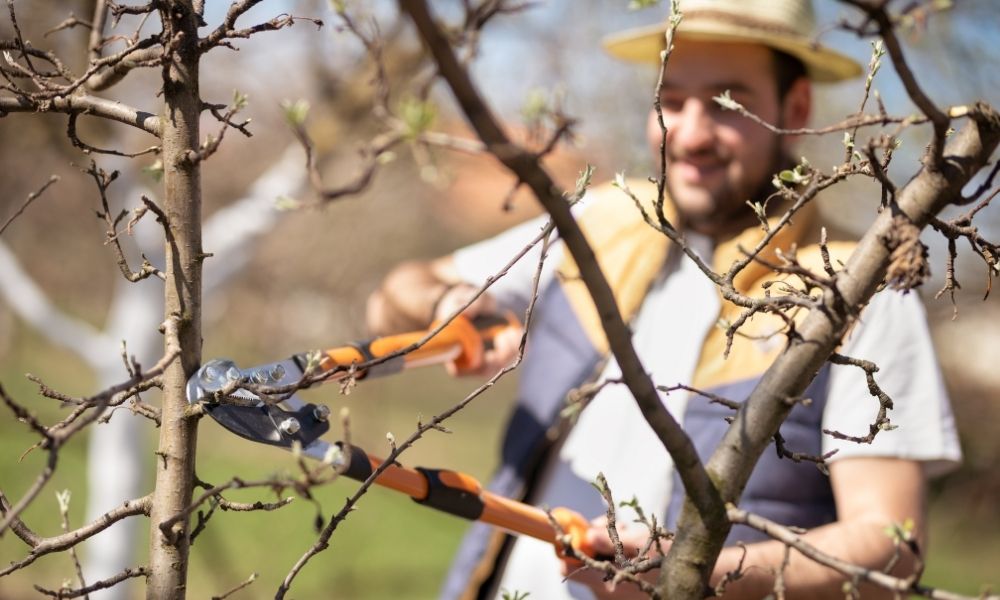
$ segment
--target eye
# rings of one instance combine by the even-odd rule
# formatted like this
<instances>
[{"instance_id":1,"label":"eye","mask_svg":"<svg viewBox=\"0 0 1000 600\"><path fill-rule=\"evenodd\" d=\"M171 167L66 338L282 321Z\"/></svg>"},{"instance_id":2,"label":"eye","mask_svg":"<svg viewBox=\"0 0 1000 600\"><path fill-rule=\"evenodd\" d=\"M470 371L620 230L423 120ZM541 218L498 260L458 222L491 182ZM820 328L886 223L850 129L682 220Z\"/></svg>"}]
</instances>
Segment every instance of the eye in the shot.
<instances>
[{"instance_id":1,"label":"eye","mask_svg":"<svg viewBox=\"0 0 1000 600\"><path fill-rule=\"evenodd\" d=\"M680 94L667 92L660 95L660 103L662 110L670 112L680 112L683 108L686 97Z\"/></svg>"}]
</instances>

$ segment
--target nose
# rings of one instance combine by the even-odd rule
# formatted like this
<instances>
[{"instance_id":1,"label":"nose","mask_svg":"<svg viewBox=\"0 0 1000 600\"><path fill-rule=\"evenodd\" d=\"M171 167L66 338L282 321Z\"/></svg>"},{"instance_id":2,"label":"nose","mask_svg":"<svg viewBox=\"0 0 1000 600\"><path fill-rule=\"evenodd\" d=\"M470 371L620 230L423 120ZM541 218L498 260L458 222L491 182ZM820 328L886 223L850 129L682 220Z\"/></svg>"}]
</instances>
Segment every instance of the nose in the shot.
<instances>
[{"instance_id":1,"label":"nose","mask_svg":"<svg viewBox=\"0 0 1000 600\"><path fill-rule=\"evenodd\" d=\"M680 155L694 154L713 149L715 145L716 131L716 125L711 113L711 109L702 99L691 97L685 100L680 111L674 114L672 128L668 123L668 135L674 152Z\"/></svg>"}]
</instances>

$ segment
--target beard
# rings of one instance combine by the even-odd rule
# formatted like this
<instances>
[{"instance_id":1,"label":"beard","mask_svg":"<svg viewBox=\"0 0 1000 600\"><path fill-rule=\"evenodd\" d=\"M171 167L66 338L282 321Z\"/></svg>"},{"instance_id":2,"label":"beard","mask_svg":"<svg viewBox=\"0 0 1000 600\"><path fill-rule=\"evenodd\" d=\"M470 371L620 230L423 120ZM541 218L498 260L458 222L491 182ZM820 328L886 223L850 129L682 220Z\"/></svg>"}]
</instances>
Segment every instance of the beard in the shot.
<instances>
[{"instance_id":1,"label":"beard","mask_svg":"<svg viewBox=\"0 0 1000 600\"><path fill-rule=\"evenodd\" d=\"M693 190L707 195L698 208L684 205L683 198L684 191L675 189L669 176L666 180L666 188L670 198L677 210L680 225L684 228L714 236L742 231L758 222L756 215L746 202L764 204L776 191L772 183L773 176L780 171L791 168L794 164L775 136L773 145L769 150L770 157L764 170L749 181L735 182L727 178L713 189ZM684 156L672 154L670 160L684 159Z\"/></svg>"}]
</instances>

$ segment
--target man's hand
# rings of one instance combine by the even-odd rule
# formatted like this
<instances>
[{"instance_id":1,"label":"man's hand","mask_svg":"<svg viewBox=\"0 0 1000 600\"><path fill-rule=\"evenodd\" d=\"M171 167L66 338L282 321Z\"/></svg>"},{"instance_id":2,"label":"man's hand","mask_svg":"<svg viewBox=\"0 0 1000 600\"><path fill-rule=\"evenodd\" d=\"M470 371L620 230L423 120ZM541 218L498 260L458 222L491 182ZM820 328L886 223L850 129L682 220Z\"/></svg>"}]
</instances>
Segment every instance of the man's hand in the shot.
<instances>
[{"instance_id":1,"label":"man's hand","mask_svg":"<svg viewBox=\"0 0 1000 600\"><path fill-rule=\"evenodd\" d=\"M589 568L581 569L578 563L563 560L562 574L572 580L586 585L599 599L618 600L645 599L650 597L636 585L624 581L616 585L610 581L604 581L605 574ZM647 544L649 537L649 529L639 524L617 522L616 527L619 539L622 543L626 559L635 560ZM593 520L586 536L586 540L594 550L597 556L613 557L615 553L614 545L608 533L606 516ZM660 569L654 569L635 576L655 586ZM645 557L660 557L654 545ZM669 542L661 541L660 546L664 554L669 550Z\"/></svg>"},{"instance_id":2,"label":"man's hand","mask_svg":"<svg viewBox=\"0 0 1000 600\"><path fill-rule=\"evenodd\" d=\"M445 319L464 307L461 314L470 319L483 315L494 315L499 313L495 299L486 292L473 301L479 289L467 284L457 284L444 291L434 307L434 320L439 321ZM450 362L446 367L450 375L463 375L488 376L511 364L517 355L524 329L518 325L505 328L492 339L492 348L484 352L482 363L478 368L459 372Z\"/></svg>"}]
</instances>

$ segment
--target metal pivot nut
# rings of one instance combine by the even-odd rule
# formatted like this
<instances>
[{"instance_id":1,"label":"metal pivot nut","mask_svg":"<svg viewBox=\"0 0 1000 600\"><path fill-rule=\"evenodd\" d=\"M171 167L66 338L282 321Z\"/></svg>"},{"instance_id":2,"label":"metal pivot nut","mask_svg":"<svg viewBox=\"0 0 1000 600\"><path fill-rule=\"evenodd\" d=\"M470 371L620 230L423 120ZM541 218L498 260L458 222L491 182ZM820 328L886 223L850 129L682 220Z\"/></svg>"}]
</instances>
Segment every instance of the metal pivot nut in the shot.
<instances>
[{"instance_id":1,"label":"metal pivot nut","mask_svg":"<svg viewBox=\"0 0 1000 600\"><path fill-rule=\"evenodd\" d=\"M300 431L301 427L300 422L295 418L291 417L286 419L279 424L279 429L283 434L291 436Z\"/></svg>"},{"instance_id":2,"label":"metal pivot nut","mask_svg":"<svg viewBox=\"0 0 1000 600\"><path fill-rule=\"evenodd\" d=\"M326 405L320 404L315 407L313 411L313 415L317 421L324 422L328 420L331 412L330 408Z\"/></svg>"}]
</instances>

